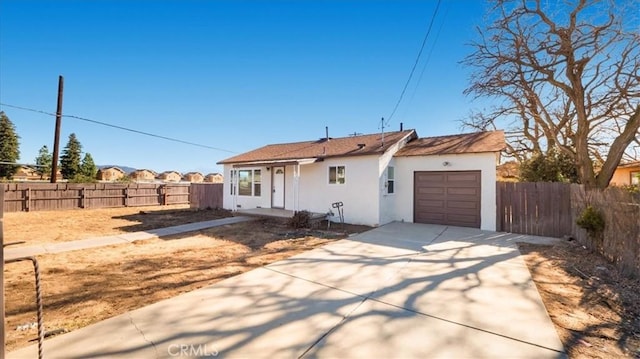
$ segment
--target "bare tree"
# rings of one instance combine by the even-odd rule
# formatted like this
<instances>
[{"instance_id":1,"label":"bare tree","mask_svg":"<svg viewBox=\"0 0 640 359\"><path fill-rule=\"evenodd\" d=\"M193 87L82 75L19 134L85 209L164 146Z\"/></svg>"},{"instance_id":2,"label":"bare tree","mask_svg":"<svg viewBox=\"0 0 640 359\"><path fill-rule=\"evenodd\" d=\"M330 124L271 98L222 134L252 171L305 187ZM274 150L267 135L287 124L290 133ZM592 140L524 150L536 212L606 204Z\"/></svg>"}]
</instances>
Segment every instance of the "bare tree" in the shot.
<instances>
[{"instance_id":1,"label":"bare tree","mask_svg":"<svg viewBox=\"0 0 640 359\"><path fill-rule=\"evenodd\" d=\"M574 160L580 181L589 187L606 188L625 151L638 141L640 124L640 23L638 19L640 5L639 1L625 2L626 10L613 1L583 0L553 1L527 0L496 0L489 14L488 27L478 29L481 38L473 44L474 52L462 62L474 69L470 86L464 93L493 99L498 104L483 112L474 114L464 121L464 125L481 129L504 127L509 143L508 150L515 158L523 159L534 153L543 153L553 148L564 153Z\"/></svg>"}]
</instances>

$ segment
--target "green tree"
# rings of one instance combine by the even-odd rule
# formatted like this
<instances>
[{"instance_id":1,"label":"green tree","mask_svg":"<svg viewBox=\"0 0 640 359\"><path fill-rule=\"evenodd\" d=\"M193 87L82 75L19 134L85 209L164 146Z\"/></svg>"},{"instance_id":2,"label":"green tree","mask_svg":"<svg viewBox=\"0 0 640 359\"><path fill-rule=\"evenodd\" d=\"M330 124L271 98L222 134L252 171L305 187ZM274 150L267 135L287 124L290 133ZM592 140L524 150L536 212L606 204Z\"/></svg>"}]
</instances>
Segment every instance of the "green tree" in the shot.
<instances>
[{"instance_id":1,"label":"green tree","mask_svg":"<svg viewBox=\"0 0 640 359\"><path fill-rule=\"evenodd\" d=\"M3 111L0 111L0 162L15 163L19 158L19 137L16 132L14 124L10 120ZM11 179L18 169L18 165L0 163L0 178Z\"/></svg>"},{"instance_id":2,"label":"green tree","mask_svg":"<svg viewBox=\"0 0 640 359\"><path fill-rule=\"evenodd\" d=\"M63 150L60 162L61 172L65 179L73 179L81 170L81 154L82 146L75 134L76 133L71 133L67 144Z\"/></svg>"},{"instance_id":3,"label":"green tree","mask_svg":"<svg viewBox=\"0 0 640 359\"><path fill-rule=\"evenodd\" d=\"M521 163L520 168L520 180L527 182L562 182L579 183L579 178L577 170L573 161L570 157L563 153L559 153L552 149L547 154L537 153L530 158Z\"/></svg>"},{"instance_id":4,"label":"green tree","mask_svg":"<svg viewBox=\"0 0 640 359\"><path fill-rule=\"evenodd\" d=\"M40 179L43 179L51 173L52 161L52 155L53 154L49 153L48 147L45 145L40 148L39 153L35 160L36 166L37 164L36 172L40 175Z\"/></svg>"},{"instance_id":5,"label":"green tree","mask_svg":"<svg viewBox=\"0 0 640 359\"><path fill-rule=\"evenodd\" d=\"M95 177L97 173L97 167L90 153L86 153L82 161L81 166L80 172L83 176L91 178L95 178Z\"/></svg>"}]
</instances>

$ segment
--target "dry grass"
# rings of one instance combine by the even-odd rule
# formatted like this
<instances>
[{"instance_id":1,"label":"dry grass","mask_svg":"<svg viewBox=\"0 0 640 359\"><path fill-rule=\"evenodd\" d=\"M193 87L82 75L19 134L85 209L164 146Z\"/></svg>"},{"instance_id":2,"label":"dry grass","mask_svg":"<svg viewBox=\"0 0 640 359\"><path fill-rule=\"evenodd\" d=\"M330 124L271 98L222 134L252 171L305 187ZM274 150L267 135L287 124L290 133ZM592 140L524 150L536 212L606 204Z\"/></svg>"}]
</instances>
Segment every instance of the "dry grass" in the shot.
<instances>
[{"instance_id":1,"label":"dry grass","mask_svg":"<svg viewBox=\"0 0 640 359\"><path fill-rule=\"evenodd\" d=\"M46 330L64 329L73 330L146 305L212 284L218 281L322 245L332 240L345 237L347 233L334 233L322 231L293 231L281 223L263 220L222 226L194 233L147 240L133 243L38 257L42 273ZM27 341L36 337L36 329L15 330L18 326L34 322L36 318L32 269L28 263L8 264L6 270L7 337L8 351L31 344ZM368 227L347 227L350 232L364 230Z\"/></svg>"},{"instance_id":2,"label":"dry grass","mask_svg":"<svg viewBox=\"0 0 640 359\"><path fill-rule=\"evenodd\" d=\"M231 214L226 211L204 210L199 211L189 209L188 205L178 205L174 206L163 206L98 209L55 211L19 212L4 213L4 243L24 241L25 243L16 246L23 246L77 240L96 236L113 235L130 232L146 230L225 217Z\"/></svg>"},{"instance_id":3,"label":"dry grass","mask_svg":"<svg viewBox=\"0 0 640 359\"><path fill-rule=\"evenodd\" d=\"M520 250L523 254L543 301L570 358L640 358L640 280L622 276L617 268L600 255L590 251L574 242L564 242L554 246L520 244Z\"/></svg>"}]
</instances>

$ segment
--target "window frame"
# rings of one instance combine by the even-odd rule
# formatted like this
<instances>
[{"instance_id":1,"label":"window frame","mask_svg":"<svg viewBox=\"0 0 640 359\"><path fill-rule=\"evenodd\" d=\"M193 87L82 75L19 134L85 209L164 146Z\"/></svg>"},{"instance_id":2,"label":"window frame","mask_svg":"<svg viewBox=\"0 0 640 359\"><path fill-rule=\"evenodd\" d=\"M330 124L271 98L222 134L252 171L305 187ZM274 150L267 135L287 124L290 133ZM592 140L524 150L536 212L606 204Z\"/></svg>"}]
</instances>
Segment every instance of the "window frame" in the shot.
<instances>
[{"instance_id":1,"label":"window frame","mask_svg":"<svg viewBox=\"0 0 640 359\"><path fill-rule=\"evenodd\" d=\"M393 166L388 166L385 172L386 173L385 177L386 177L385 185L386 193L387 195L391 195L395 194L395 167ZM391 172L391 176L389 175Z\"/></svg>"},{"instance_id":2,"label":"window frame","mask_svg":"<svg viewBox=\"0 0 640 359\"><path fill-rule=\"evenodd\" d=\"M640 170L636 171L630 171L630 185L640 185Z\"/></svg>"},{"instance_id":3,"label":"window frame","mask_svg":"<svg viewBox=\"0 0 640 359\"><path fill-rule=\"evenodd\" d=\"M256 168L254 169L246 169L234 170L236 173L235 179L236 179L238 187L238 191L237 195L241 197L261 197L262 191L261 192L262 186L262 178L263 172L261 168ZM248 173L247 178L247 185L242 187L241 174ZM256 171L259 178L256 182ZM234 184L233 179L232 180L232 184ZM234 192L233 188L231 192Z\"/></svg>"},{"instance_id":4,"label":"window frame","mask_svg":"<svg viewBox=\"0 0 640 359\"><path fill-rule=\"evenodd\" d=\"M328 179L327 183L332 186L337 185L345 185L346 183L346 166L344 165L330 165L326 168L328 168L327 174L328 176L327 180ZM331 173L331 169L334 168L335 170L335 179L333 183L332 184ZM339 169L342 168L342 175L340 178L339 173ZM342 179L342 182L340 182L340 179Z\"/></svg>"}]
</instances>

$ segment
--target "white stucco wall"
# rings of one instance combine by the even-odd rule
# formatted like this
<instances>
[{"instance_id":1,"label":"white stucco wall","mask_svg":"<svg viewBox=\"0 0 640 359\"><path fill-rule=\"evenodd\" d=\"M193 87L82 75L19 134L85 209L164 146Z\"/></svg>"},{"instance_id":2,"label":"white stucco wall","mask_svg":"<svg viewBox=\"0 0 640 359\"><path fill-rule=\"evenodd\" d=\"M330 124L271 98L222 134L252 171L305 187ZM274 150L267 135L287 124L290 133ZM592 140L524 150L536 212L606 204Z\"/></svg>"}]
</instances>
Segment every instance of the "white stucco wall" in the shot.
<instances>
[{"instance_id":1,"label":"white stucco wall","mask_svg":"<svg viewBox=\"0 0 640 359\"><path fill-rule=\"evenodd\" d=\"M379 156L356 156L336 159L328 159L324 161L301 166L300 186L299 191L300 195L299 204L301 210L307 210L320 213L325 213L332 209L336 216L333 220L338 220L337 211L331 208L332 203L340 201L344 204L345 223L360 224L375 226L379 224L379 203L378 199L379 187ZM329 166L345 166L345 184L329 184Z\"/></svg>"},{"instance_id":2,"label":"white stucco wall","mask_svg":"<svg viewBox=\"0 0 640 359\"><path fill-rule=\"evenodd\" d=\"M379 205L378 224L382 225L396 220L395 206L396 198L396 194L387 194L387 168L391 166L395 167L395 161L393 156L398 150L406 145L408 138L406 138L392 146L382 155L379 157L378 166L378 191ZM397 167L395 170L397 178Z\"/></svg>"},{"instance_id":3,"label":"white stucco wall","mask_svg":"<svg viewBox=\"0 0 640 359\"><path fill-rule=\"evenodd\" d=\"M481 230L496 230L496 155L492 153L480 153L478 154L466 154L433 156L395 157L395 182L396 187L395 202L395 220L413 222L413 217L414 171L454 171L481 170ZM443 162L449 162L449 166L443 166Z\"/></svg>"},{"instance_id":4,"label":"white stucco wall","mask_svg":"<svg viewBox=\"0 0 640 359\"><path fill-rule=\"evenodd\" d=\"M223 208L228 210L258 208L256 207L271 208L271 172L266 170L266 167L246 167L236 169L238 170L242 170L261 169L261 197L245 196L237 196L237 202L235 207L233 195L231 195L230 186L232 165L224 165L223 200Z\"/></svg>"}]
</instances>

